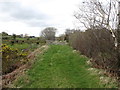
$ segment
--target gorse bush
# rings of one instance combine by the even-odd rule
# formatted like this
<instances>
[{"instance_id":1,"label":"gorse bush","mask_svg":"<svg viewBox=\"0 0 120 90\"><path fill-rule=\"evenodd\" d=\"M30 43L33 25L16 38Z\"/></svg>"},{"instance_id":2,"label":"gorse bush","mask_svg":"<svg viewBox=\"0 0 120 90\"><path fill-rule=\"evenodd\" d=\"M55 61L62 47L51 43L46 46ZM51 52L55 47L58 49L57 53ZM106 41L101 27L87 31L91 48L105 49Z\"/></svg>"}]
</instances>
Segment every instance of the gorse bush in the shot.
<instances>
[{"instance_id":1,"label":"gorse bush","mask_svg":"<svg viewBox=\"0 0 120 90\"><path fill-rule=\"evenodd\" d=\"M13 59L18 57L18 49L14 49L9 47L5 44L3 44L2 47L2 56L3 54L2 60L8 60L6 59L10 60L8 59Z\"/></svg>"},{"instance_id":2,"label":"gorse bush","mask_svg":"<svg viewBox=\"0 0 120 90\"><path fill-rule=\"evenodd\" d=\"M29 54L39 46L43 45L47 42L44 41L46 40L41 37L37 38L39 37L30 36L32 37L24 37L21 35L11 35L13 36L6 34L8 33L3 33L2 36L2 42L3 44L1 46L2 50L1 48L0 52L2 55L2 66L3 74L6 74L11 72L17 68L18 68L22 65L28 62L29 59L27 58L28 54Z\"/></svg>"},{"instance_id":3,"label":"gorse bush","mask_svg":"<svg viewBox=\"0 0 120 90\"><path fill-rule=\"evenodd\" d=\"M3 74L4 74L8 73L12 71L18 67L20 67L18 66L22 64L23 63L19 60L22 59L24 58L25 59L27 55L27 53L21 53L18 49L12 48L11 48L5 44L2 44L2 52L1 50L2 56L2 66Z\"/></svg>"},{"instance_id":4,"label":"gorse bush","mask_svg":"<svg viewBox=\"0 0 120 90\"><path fill-rule=\"evenodd\" d=\"M18 55L18 51L19 50L10 48L5 44L3 44L2 47L2 66L3 74L8 73L6 72L11 72L8 70L12 69L9 67L13 67L12 66L15 61L16 58L17 60Z\"/></svg>"}]
</instances>

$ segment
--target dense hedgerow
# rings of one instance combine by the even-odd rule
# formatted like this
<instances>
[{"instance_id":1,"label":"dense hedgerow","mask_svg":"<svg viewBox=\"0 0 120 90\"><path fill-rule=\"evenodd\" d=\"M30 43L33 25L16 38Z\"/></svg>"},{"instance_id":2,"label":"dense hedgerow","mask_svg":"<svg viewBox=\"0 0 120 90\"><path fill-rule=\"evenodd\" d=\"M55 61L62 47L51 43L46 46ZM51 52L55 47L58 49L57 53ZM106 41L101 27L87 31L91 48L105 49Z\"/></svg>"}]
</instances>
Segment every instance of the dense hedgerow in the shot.
<instances>
[{"instance_id":1,"label":"dense hedgerow","mask_svg":"<svg viewBox=\"0 0 120 90\"><path fill-rule=\"evenodd\" d=\"M69 37L69 44L75 49L80 51L81 53L82 54L83 54L93 59L92 61L95 67L99 68L112 69L116 69L117 67L117 59L115 51L114 43L114 39L111 34L109 30L101 30L97 29L99 30L87 30L84 32L78 31L70 34Z\"/></svg>"}]
</instances>

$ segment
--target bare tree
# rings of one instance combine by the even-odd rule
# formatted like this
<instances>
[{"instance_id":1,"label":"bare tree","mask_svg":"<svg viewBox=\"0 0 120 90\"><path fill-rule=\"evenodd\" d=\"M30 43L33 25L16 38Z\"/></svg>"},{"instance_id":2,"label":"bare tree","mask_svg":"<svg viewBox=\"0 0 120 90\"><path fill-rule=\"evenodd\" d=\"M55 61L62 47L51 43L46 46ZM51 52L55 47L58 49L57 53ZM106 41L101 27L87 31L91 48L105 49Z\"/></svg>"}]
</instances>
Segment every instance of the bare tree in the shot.
<instances>
[{"instance_id":1,"label":"bare tree","mask_svg":"<svg viewBox=\"0 0 120 90\"><path fill-rule=\"evenodd\" d=\"M118 7L117 1L113 0L107 0L105 3L105 5L102 1L98 0L89 0L84 2L83 2L81 6L80 6L78 11L76 11L74 15L77 20L84 25L87 29L89 28L93 28L93 29L97 27L98 28L106 28L111 31L112 34L115 39L115 35L114 31L117 27L117 5ZM116 40L115 43L116 45Z\"/></svg>"},{"instance_id":2,"label":"bare tree","mask_svg":"<svg viewBox=\"0 0 120 90\"><path fill-rule=\"evenodd\" d=\"M89 0L84 2L83 2L82 6L78 8L80 9L76 12L75 13L74 15L79 22L80 20L80 24L81 22L87 29L91 28L89 29L101 29L105 28L109 30L110 30L111 33L114 39L114 43L116 48L118 44L117 39L117 35L115 34L117 27L118 20L117 16L118 10L118 2L115 0L106 0L105 5L102 1L98 0Z\"/></svg>"},{"instance_id":3,"label":"bare tree","mask_svg":"<svg viewBox=\"0 0 120 90\"><path fill-rule=\"evenodd\" d=\"M83 2L81 6L80 6L78 11L76 11L74 15L77 20L81 23L88 29L90 28L91 29L101 29L101 31L104 27L105 28L111 32L112 36L114 39L114 46L116 51L118 64L118 71L119 71L118 76L120 77L120 72L119 68L120 70L120 2L117 0L107 0L103 2L103 0L85 0L85 2Z\"/></svg>"},{"instance_id":4,"label":"bare tree","mask_svg":"<svg viewBox=\"0 0 120 90\"><path fill-rule=\"evenodd\" d=\"M41 33L41 36L45 38L47 40L55 40L55 36L56 32L57 29L53 27L49 27L45 28Z\"/></svg>"},{"instance_id":5,"label":"bare tree","mask_svg":"<svg viewBox=\"0 0 120 90\"><path fill-rule=\"evenodd\" d=\"M118 62L119 74L118 72L119 78L119 83L120 81L120 3L119 1L118 10L118 22L117 35L117 54ZM120 87L120 84L119 85Z\"/></svg>"}]
</instances>

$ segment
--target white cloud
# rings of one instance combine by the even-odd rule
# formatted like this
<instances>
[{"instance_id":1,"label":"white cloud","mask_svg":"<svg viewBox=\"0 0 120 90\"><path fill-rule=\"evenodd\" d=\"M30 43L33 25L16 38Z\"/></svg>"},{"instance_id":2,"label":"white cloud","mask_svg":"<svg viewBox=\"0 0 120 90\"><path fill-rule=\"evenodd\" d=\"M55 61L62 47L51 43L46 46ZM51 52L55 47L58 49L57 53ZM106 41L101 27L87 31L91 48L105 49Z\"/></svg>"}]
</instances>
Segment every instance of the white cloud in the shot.
<instances>
[{"instance_id":1,"label":"white cloud","mask_svg":"<svg viewBox=\"0 0 120 90\"><path fill-rule=\"evenodd\" d=\"M58 34L62 34L66 28L74 28L74 24L73 23L74 19L73 14L74 10L78 9L77 8L77 5L82 1L80 0L10 0L1 0L0 4L3 3L4 3L4 6L0 6L0 7L2 10L0 12L0 31L4 31L7 30L7 32L11 34L14 33L18 34L25 33L29 33L27 34L32 35L39 36L40 31L44 28L48 26L52 26L57 28L58 30ZM10 4L6 4L6 2L8 3Z\"/></svg>"}]
</instances>

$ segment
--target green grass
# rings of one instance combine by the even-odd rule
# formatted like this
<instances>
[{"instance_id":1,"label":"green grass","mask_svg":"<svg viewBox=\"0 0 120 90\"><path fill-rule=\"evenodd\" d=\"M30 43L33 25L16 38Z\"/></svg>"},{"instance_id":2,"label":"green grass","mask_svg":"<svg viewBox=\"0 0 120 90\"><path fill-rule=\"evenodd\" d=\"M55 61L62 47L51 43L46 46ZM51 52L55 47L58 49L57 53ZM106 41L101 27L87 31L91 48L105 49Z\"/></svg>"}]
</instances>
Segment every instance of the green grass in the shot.
<instances>
[{"instance_id":1,"label":"green grass","mask_svg":"<svg viewBox=\"0 0 120 90\"><path fill-rule=\"evenodd\" d=\"M26 40L26 38L18 38L17 36L16 40Z\"/></svg>"},{"instance_id":2,"label":"green grass","mask_svg":"<svg viewBox=\"0 0 120 90\"><path fill-rule=\"evenodd\" d=\"M7 45L12 48L17 48L19 50L26 49L35 50L33 49L37 48L38 45L34 44L22 43L24 44L19 44L9 45L11 44Z\"/></svg>"},{"instance_id":3,"label":"green grass","mask_svg":"<svg viewBox=\"0 0 120 90\"><path fill-rule=\"evenodd\" d=\"M16 38L16 40L27 40L28 38ZM29 38L30 41L31 40L37 40L37 38Z\"/></svg>"},{"instance_id":4,"label":"green grass","mask_svg":"<svg viewBox=\"0 0 120 90\"><path fill-rule=\"evenodd\" d=\"M89 59L85 57L73 52L72 48L68 47L70 46L62 45L53 45L42 55L38 55L38 56L34 65L27 71L26 70L26 74L22 76L15 82L15 86L17 87L30 88L102 88L107 87L102 84L99 79L99 76L95 74L92 74L90 71L86 70L90 67L86 64L86 61Z\"/></svg>"},{"instance_id":5,"label":"green grass","mask_svg":"<svg viewBox=\"0 0 120 90\"><path fill-rule=\"evenodd\" d=\"M25 49L29 47L29 44L25 43L24 44L20 44L8 45L12 48L23 49Z\"/></svg>"}]
</instances>

